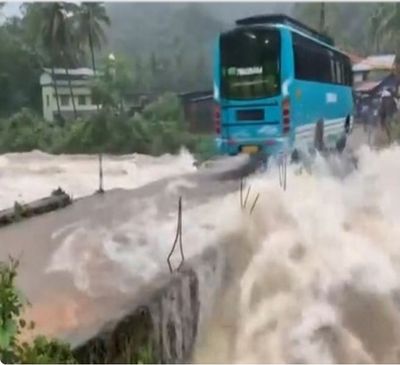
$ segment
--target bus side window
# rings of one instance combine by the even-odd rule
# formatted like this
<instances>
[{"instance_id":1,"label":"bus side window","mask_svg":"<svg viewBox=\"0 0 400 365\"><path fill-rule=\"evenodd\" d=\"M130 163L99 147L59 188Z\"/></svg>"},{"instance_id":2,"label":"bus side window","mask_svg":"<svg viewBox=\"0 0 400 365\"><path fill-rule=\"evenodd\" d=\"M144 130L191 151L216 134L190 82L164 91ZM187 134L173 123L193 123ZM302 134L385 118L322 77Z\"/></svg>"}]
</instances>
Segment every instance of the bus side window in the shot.
<instances>
[{"instance_id":1,"label":"bus side window","mask_svg":"<svg viewBox=\"0 0 400 365\"><path fill-rule=\"evenodd\" d=\"M306 56L304 51L299 45L295 44L294 45L294 49L295 69L295 76L297 79L301 79L305 80L309 78L309 75L307 71L307 62Z\"/></svg>"},{"instance_id":2,"label":"bus side window","mask_svg":"<svg viewBox=\"0 0 400 365\"><path fill-rule=\"evenodd\" d=\"M336 67L336 76L335 83L340 84L342 79L341 71L340 66L340 62L337 57L335 61Z\"/></svg>"},{"instance_id":3,"label":"bus side window","mask_svg":"<svg viewBox=\"0 0 400 365\"><path fill-rule=\"evenodd\" d=\"M295 78L301 80L352 86L352 71L350 61L347 57L340 53L325 47L318 46L309 40L295 33L292 33L295 70Z\"/></svg>"},{"instance_id":4,"label":"bus side window","mask_svg":"<svg viewBox=\"0 0 400 365\"><path fill-rule=\"evenodd\" d=\"M342 57L341 56L340 60L341 78L342 76L341 80L341 84L344 85L346 84L345 80L345 76L344 61Z\"/></svg>"},{"instance_id":5,"label":"bus side window","mask_svg":"<svg viewBox=\"0 0 400 365\"><path fill-rule=\"evenodd\" d=\"M325 83L330 83L331 81L331 71L330 56L328 51L323 49L319 52L319 63L318 61L320 72L320 80L318 81L321 81Z\"/></svg>"},{"instance_id":6,"label":"bus side window","mask_svg":"<svg viewBox=\"0 0 400 365\"><path fill-rule=\"evenodd\" d=\"M336 69L335 64L334 57L331 53L330 55L330 70L331 72L330 77L330 81L331 83L335 83L336 77Z\"/></svg>"},{"instance_id":7,"label":"bus side window","mask_svg":"<svg viewBox=\"0 0 400 365\"><path fill-rule=\"evenodd\" d=\"M301 80L319 82L330 82L331 76L330 67L331 69L328 52L322 49L318 48L311 42L293 33L293 42L295 70L295 78Z\"/></svg>"},{"instance_id":8,"label":"bus side window","mask_svg":"<svg viewBox=\"0 0 400 365\"><path fill-rule=\"evenodd\" d=\"M353 85L352 74L352 70L350 62L347 58L346 60L346 69L347 79L347 83L345 83L349 86L351 86Z\"/></svg>"}]
</instances>

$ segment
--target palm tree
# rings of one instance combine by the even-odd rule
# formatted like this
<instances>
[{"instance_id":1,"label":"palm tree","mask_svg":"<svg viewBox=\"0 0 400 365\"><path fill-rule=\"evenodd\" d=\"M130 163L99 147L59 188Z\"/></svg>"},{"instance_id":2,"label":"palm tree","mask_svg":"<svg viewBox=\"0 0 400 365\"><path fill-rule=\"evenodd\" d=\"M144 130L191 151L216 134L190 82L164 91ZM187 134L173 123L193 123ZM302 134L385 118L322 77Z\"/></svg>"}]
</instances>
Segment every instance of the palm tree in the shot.
<instances>
[{"instance_id":1,"label":"palm tree","mask_svg":"<svg viewBox=\"0 0 400 365\"><path fill-rule=\"evenodd\" d=\"M73 92L71 77L70 78L69 69L70 67L75 65L77 57L75 56L76 51L73 47L74 41L74 35L72 31L73 27L74 13L77 7L74 3L62 3L58 16L62 17L61 18L59 23L59 27L57 37L59 48L57 54L60 58L59 63L64 65L65 70L72 103L75 120L77 117L77 113L75 99Z\"/></svg>"},{"instance_id":2,"label":"palm tree","mask_svg":"<svg viewBox=\"0 0 400 365\"><path fill-rule=\"evenodd\" d=\"M39 7L39 12L38 23L35 27L35 31L36 37L40 37L41 42L44 48L50 56L53 82L55 91L58 112L60 115L60 104L56 79L55 74L55 65L63 63L66 71L68 82L75 118L77 115L74 95L68 70L71 63L73 52L71 48L70 18L71 12L69 12L71 4L67 5L60 2L55 2L53 3L39 3L30 5Z\"/></svg>"},{"instance_id":3,"label":"palm tree","mask_svg":"<svg viewBox=\"0 0 400 365\"><path fill-rule=\"evenodd\" d=\"M400 3L394 2L396 3L391 3L386 5L386 6L382 11L382 22L380 27L381 31L387 33L388 36L392 41L396 49L397 56L399 56L400 48Z\"/></svg>"},{"instance_id":4,"label":"palm tree","mask_svg":"<svg viewBox=\"0 0 400 365\"><path fill-rule=\"evenodd\" d=\"M35 33L36 37L41 37L41 42L43 46L47 51L49 55L51 64L51 71L53 83L56 99L58 114L61 115L60 108L60 102L58 92L57 83L55 75L55 70L56 50L56 40L54 35L57 34L57 30L59 26L59 19L60 3L55 3L41 4L34 4L30 5L33 7L35 6L39 8L40 14L40 18L37 18L40 23L36 29Z\"/></svg>"},{"instance_id":5,"label":"palm tree","mask_svg":"<svg viewBox=\"0 0 400 365\"><path fill-rule=\"evenodd\" d=\"M92 67L96 76L96 67L94 49L101 49L102 45L106 42L106 37L103 28L104 25L110 26L111 22L106 12L104 4L100 2L92 2L88 3L82 2L78 15L78 25L79 29L77 33L81 35L81 43L89 46L91 57Z\"/></svg>"},{"instance_id":6,"label":"palm tree","mask_svg":"<svg viewBox=\"0 0 400 365\"><path fill-rule=\"evenodd\" d=\"M393 29L389 29L391 26L390 21L388 22L391 16L391 4L380 3L376 5L373 10L369 18L369 22L368 26L370 38L372 40L373 50L378 53L382 51L382 47L384 47L393 37L392 33Z\"/></svg>"},{"instance_id":7,"label":"palm tree","mask_svg":"<svg viewBox=\"0 0 400 365\"><path fill-rule=\"evenodd\" d=\"M381 23L382 17L382 8L380 3L378 6L376 6L369 19L368 26L369 34L372 41L373 47L373 51L377 53L381 52L380 51L380 32L378 31Z\"/></svg>"}]
</instances>

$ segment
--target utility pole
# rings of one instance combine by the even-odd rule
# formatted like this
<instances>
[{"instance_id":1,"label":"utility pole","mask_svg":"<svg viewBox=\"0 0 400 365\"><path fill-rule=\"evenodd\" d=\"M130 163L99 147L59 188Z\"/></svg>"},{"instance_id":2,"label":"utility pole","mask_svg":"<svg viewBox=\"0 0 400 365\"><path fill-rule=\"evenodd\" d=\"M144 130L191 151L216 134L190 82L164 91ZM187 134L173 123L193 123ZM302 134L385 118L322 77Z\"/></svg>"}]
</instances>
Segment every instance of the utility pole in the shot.
<instances>
[{"instance_id":1,"label":"utility pole","mask_svg":"<svg viewBox=\"0 0 400 365\"><path fill-rule=\"evenodd\" d=\"M320 5L320 14L319 31L324 34L325 34L326 29L325 18L325 4L323 1Z\"/></svg>"}]
</instances>

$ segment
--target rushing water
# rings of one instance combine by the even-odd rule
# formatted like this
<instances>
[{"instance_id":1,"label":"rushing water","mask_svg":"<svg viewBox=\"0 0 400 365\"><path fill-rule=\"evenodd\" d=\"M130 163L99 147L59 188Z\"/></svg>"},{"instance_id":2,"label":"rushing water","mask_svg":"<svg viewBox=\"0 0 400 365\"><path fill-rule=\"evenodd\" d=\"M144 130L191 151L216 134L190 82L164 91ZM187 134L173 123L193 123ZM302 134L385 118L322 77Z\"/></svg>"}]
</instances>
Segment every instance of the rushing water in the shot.
<instances>
[{"instance_id":1,"label":"rushing water","mask_svg":"<svg viewBox=\"0 0 400 365\"><path fill-rule=\"evenodd\" d=\"M228 266L218 300L211 310L211 316L201 332L195 355L196 362L283 363L307 363L400 362L400 224L400 147L394 147L377 152L362 147L358 154L358 168L345 177L338 178L328 163L321 159L315 164L312 174L289 168L288 187L285 192L277 185L277 170L252 178L249 182L254 192L260 193L260 199L252 215L233 209L239 203L233 198L223 217L220 240L224 248Z\"/></svg>"},{"instance_id":2,"label":"rushing water","mask_svg":"<svg viewBox=\"0 0 400 365\"><path fill-rule=\"evenodd\" d=\"M358 149L358 169L350 169L348 164L339 159L325 160L319 157L310 171L294 166L289 167L286 192L280 187L277 168L252 176L245 184L251 188L246 209L240 209L239 192L223 194L189 210L184 217L185 246L188 256L198 253L208 244L223 251L221 269L201 279L201 296L203 316L194 358L195 362L308 363L400 362L400 210L400 148L395 146L375 152L366 147ZM66 240L54 253L46 271L51 272L62 271L71 273L78 291L89 297L112 288L103 284L107 281L90 276L90 265L113 265L121 279L112 285L113 295L125 292L137 281L144 284L160 271L166 273L165 256L169 249L175 228L177 216L168 214L162 222L150 203L147 210L143 210L143 218L134 224L125 221L125 231L144 242L126 243L123 251L119 251L116 240L104 239L100 259L93 244L77 250ZM58 185L76 196L92 193L97 187L97 162L95 157L53 157L36 152L26 155L4 155L0 160L3 167L1 178L1 203L4 207L19 199L15 192L24 193L22 199L27 200L45 195ZM183 153L179 156L170 156L154 159L143 156L105 159L106 187L134 187L159 178L193 170L191 155ZM73 301L63 319L70 324L79 325L77 302ZM33 308L44 317L48 310ZM259 197L251 214L250 209L258 193ZM170 194L171 186L165 186L166 194ZM60 308L68 301L61 299Z\"/></svg>"},{"instance_id":3,"label":"rushing water","mask_svg":"<svg viewBox=\"0 0 400 365\"><path fill-rule=\"evenodd\" d=\"M37 151L27 153L13 153L0 155L0 209L12 207L15 201L22 202L27 202L47 196L55 189L60 187L75 198L92 194L99 188L99 164L97 155L52 155ZM189 153L182 151L178 156L167 155L156 157L136 154L121 156L103 156L104 189L121 188L132 189L162 178L178 175L196 170L193 165L194 159Z\"/></svg>"}]
</instances>

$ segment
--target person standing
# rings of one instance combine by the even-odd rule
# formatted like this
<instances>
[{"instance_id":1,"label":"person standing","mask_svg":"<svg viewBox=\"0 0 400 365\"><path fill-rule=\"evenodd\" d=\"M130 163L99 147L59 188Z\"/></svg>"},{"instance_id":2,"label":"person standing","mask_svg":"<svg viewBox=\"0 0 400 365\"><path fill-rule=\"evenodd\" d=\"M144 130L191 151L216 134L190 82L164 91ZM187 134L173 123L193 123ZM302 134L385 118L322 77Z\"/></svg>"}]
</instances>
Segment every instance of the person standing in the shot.
<instances>
[{"instance_id":1,"label":"person standing","mask_svg":"<svg viewBox=\"0 0 400 365\"><path fill-rule=\"evenodd\" d=\"M379 111L380 123L382 130L385 131L390 144L391 141L390 120L393 115L397 110L397 105L391 92L386 88L382 89Z\"/></svg>"}]
</instances>

